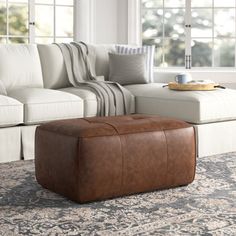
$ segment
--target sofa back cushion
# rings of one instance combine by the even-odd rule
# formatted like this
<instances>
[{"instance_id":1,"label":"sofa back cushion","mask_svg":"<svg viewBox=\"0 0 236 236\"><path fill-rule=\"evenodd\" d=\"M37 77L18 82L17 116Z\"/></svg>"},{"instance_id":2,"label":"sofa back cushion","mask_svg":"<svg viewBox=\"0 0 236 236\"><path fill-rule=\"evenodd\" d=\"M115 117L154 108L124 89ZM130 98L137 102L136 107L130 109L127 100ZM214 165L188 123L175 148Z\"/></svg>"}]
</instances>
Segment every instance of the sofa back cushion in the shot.
<instances>
[{"instance_id":1,"label":"sofa back cushion","mask_svg":"<svg viewBox=\"0 0 236 236\"><path fill-rule=\"evenodd\" d=\"M7 95L7 92L5 86L1 80L0 81L0 95Z\"/></svg>"},{"instance_id":2,"label":"sofa back cushion","mask_svg":"<svg viewBox=\"0 0 236 236\"><path fill-rule=\"evenodd\" d=\"M60 49L57 45L53 44L47 44L49 45L43 44L39 44L38 47L39 54L41 62L43 77L44 83L44 87L46 88L53 89L57 89L67 87L71 86L70 85L67 74L64 62L63 56Z\"/></svg>"},{"instance_id":3,"label":"sofa back cushion","mask_svg":"<svg viewBox=\"0 0 236 236\"><path fill-rule=\"evenodd\" d=\"M38 47L42 68L43 77L44 83L44 88L56 89L65 88L71 86L67 74L63 56L60 49L57 45L53 44L45 45L39 43ZM95 65L96 75L99 76L104 76L107 81L109 77L109 59L108 52L115 52L115 45L91 45L95 47L94 48L96 56L96 61Z\"/></svg>"},{"instance_id":4,"label":"sofa back cushion","mask_svg":"<svg viewBox=\"0 0 236 236\"><path fill-rule=\"evenodd\" d=\"M109 80L109 53L115 53L116 50L115 45L93 45L95 50L96 56L96 60L95 67L96 75L99 76L104 76L105 78L105 80Z\"/></svg>"},{"instance_id":5,"label":"sofa back cushion","mask_svg":"<svg viewBox=\"0 0 236 236\"><path fill-rule=\"evenodd\" d=\"M0 44L0 79L3 83L7 91L18 88L27 87L43 88L43 81L40 61L38 53L37 46L30 44Z\"/></svg>"}]
</instances>

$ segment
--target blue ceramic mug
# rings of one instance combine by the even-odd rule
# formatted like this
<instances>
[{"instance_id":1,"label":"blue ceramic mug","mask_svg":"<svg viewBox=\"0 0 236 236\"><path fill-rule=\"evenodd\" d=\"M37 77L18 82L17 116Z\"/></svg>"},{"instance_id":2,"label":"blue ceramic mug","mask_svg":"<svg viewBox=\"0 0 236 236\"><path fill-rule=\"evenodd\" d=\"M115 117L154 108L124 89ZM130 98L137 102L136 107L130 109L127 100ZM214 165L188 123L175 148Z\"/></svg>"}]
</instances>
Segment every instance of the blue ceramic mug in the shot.
<instances>
[{"instance_id":1,"label":"blue ceramic mug","mask_svg":"<svg viewBox=\"0 0 236 236\"><path fill-rule=\"evenodd\" d=\"M176 75L175 80L175 81L180 84L184 84L190 82L192 79L190 74L184 73L183 73Z\"/></svg>"}]
</instances>

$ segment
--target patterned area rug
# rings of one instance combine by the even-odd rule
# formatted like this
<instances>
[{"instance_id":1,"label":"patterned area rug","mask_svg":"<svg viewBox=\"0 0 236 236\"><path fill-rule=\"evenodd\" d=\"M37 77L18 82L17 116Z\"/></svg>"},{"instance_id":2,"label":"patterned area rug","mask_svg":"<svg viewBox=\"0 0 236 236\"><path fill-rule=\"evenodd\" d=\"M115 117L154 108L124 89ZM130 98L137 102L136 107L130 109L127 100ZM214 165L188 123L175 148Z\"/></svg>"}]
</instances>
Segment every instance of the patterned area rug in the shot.
<instances>
[{"instance_id":1,"label":"patterned area rug","mask_svg":"<svg viewBox=\"0 0 236 236\"><path fill-rule=\"evenodd\" d=\"M198 159L196 179L191 185L184 187L168 190L136 195L112 200L81 205L72 202L49 191L43 189L36 183L34 175L34 165L33 161L23 161L0 165L0 235L116 235L232 235L236 235L236 153L221 155L203 158Z\"/></svg>"}]
</instances>

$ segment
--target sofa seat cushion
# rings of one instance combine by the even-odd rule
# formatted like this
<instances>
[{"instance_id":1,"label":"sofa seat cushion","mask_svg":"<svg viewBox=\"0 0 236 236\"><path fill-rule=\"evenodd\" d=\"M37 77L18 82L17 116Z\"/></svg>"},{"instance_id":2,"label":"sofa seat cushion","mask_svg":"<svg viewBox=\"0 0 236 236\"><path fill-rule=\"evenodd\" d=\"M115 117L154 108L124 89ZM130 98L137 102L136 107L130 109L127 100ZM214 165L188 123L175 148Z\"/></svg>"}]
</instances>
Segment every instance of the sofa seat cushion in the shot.
<instances>
[{"instance_id":1,"label":"sofa seat cushion","mask_svg":"<svg viewBox=\"0 0 236 236\"><path fill-rule=\"evenodd\" d=\"M0 127L5 127L17 125L23 123L23 104L16 100L7 96L0 95Z\"/></svg>"},{"instance_id":2,"label":"sofa seat cushion","mask_svg":"<svg viewBox=\"0 0 236 236\"><path fill-rule=\"evenodd\" d=\"M91 91L83 88L67 87L69 88L60 89L60 91L61 91L73 94L79 97L83 100L84 104L84 117L90 117L97 116L97 104L98 106L96 95Z\"/></svg>"},{"instance_id":3,"label":"sofa seat cushion","mask_svg":"<svg viewBox=\"0 0 236 236\"><path fill-rule=\"evenodd\" d=\"M156 114L169 117L181 119L188 122L198 124L214 122L220 121L224 121L236 119L236 90L226 89L219 89L212 91L174 91L167 88L162 88L163 84L157 83L152 84L124 86L133 93L136 97L136 112L143 114Z\"/></svg>"},{"instance_id":4,"label":"sofa seat cushion","mask_svg":"<svg viewBox=\"0 0 236 236\"><path fill-rule=\"evenodd\" d=\"M83 116L83 100L80 98L74 95L60 91L52 90L48 89L32 88L24 88L26 89L12 90L8 95L18 100L24 104L24 124L36 124L49 121L56 120L72 118L78 118Z\"/></svg>"},{"instance_id":5,"label":"sofa seat cushion","mask_svg":"<svg viewBox=\"0 0 236 236\"><path fill-rule=\"evenodd\" d=\"M95 93L89 90L90 89L71 87L66 88L60 89L60 91L71 93L83 99L84 103L84 117L92 117L97 116L97 108L98 102ZM135 98L133 95L131 109L131 113L135 113Z\"/></svg>"}]
</instances>

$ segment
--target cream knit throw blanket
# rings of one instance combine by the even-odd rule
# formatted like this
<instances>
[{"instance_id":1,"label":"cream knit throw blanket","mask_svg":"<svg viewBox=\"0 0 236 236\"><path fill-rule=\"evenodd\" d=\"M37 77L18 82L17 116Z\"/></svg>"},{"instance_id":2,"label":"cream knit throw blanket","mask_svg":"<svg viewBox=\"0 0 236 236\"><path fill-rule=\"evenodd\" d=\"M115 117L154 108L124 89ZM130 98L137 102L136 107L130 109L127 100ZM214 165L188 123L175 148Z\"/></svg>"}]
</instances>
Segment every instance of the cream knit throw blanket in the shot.
<instances>
[{"instance_id":1,"label":"cream knit throw blanket","mask_svg":"<svg viewBox=\"0 0 236 236\"><path fill-rule=\"evenodd\" d=\"M104 76L96 76L95 71L95 66L96 56L94 47L92 45L88 45L82 42L78 43L73 42L69 44L57 44L61 50L63 55L68 76L70 82L74 87L78 87L86 89L91 91L95 93L98 101L98 116L108 116L130 114L131 110L132 94L126 89L119 84L114 82L108 81L104 81Z\"/></svg>"}]
</instances>

